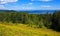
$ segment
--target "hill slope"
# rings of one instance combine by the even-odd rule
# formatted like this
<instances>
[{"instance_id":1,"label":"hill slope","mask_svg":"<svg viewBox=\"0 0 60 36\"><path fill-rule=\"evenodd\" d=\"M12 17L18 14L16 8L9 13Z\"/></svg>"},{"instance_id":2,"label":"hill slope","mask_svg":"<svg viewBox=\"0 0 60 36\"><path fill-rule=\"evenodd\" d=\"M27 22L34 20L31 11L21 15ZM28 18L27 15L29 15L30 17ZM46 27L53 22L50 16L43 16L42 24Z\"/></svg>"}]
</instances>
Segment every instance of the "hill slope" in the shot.
<instances>
[{"instance_id":1,"label":"hill slope","mask_svg":"<svg viewBox=\"0 0 60 36\"><path fill-rule=\"evenodd\" d=\"M12 25L8 24L10 25L4 24L0 24L0 36L60 36L60 33L58 32L47 29L42 29L41 27L41 29L29 27L29 26L21 24L16 25Z\"/></svg>"}]
</instances>

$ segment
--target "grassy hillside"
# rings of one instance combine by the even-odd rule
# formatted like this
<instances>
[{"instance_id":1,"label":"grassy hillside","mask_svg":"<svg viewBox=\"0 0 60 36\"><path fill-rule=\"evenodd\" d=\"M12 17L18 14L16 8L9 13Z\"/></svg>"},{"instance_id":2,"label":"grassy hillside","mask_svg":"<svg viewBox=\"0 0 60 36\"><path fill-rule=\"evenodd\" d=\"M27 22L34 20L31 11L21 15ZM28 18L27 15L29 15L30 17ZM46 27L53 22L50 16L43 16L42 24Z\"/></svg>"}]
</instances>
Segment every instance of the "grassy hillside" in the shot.
<instances>
[{"instance_id":1,"label":"grassy hillside","mask_svg":"<svg viewBox=\"0 0 60 36\"><path fill-rule=\"evenodd\" d=\"M40 28L41 29L37 28L30 27L28 26L23 24L13 25L11 24L13 23L9 24L5 24L7 23L3 24L4 23L1 24L0 25L0 36L60 36L60 33L49 29L46 29Z\"/></svg>"}]
</instances>

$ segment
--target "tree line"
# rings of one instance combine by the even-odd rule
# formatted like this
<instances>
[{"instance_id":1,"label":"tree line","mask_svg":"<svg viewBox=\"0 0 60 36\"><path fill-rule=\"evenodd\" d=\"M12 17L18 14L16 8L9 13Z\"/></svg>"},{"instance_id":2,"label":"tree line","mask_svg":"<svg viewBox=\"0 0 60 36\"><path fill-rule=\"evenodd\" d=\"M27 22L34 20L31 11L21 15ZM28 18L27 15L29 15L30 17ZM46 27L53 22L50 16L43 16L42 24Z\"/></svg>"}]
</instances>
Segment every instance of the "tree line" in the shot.
<instances>
[{"instance_id":1,"label":"tree line","mask_svg":"<svg viewBox=\"0 0 60 36\"><path fill-rule=\"evenodd\" d=\"M20 23L29 25L33 26L31 25L36 25L37 28L40 28L45 27L53 29L57 31L60 31L60 11L55 11L55 12L51 14L47 12L46 14L30 14L26 12L0 12L0 22L1 22L5 23L3 22L11 23L9 22L14 23Z\"/></svg>"}]
</instances>

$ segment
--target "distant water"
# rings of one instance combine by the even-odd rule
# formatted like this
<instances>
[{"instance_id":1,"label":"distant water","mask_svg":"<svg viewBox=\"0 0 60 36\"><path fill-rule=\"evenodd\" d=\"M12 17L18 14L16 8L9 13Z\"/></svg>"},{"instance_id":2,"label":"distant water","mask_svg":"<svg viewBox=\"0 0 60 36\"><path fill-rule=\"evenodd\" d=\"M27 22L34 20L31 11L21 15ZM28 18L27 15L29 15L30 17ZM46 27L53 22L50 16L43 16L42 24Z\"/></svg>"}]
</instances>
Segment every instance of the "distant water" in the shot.
<instances>
[{"instance_id":1,"label":"distant water","mask_svg":"<svg viewBox=\"0 0 60 36\"><path fill-rule=\"evenodd\" d=\"M48 13L52 13L56 10L31 10L27 11L19 11L22 12L27 12L31 14L44 14L48 12Z\"/></svg>"},{"instance_id":2,"label":"distant water","mask_svg":"<svg viewBox=\"0 0 60 36\"><path fill-rule=\"evenodd\" d=\"M26 12L32 14L44 14L48 12L49 13L54 13L55 10L18 10L20 11L12 10L0 10L0 12L7 12L5 11L14 12Z\"/></svg>"}]
</instances>

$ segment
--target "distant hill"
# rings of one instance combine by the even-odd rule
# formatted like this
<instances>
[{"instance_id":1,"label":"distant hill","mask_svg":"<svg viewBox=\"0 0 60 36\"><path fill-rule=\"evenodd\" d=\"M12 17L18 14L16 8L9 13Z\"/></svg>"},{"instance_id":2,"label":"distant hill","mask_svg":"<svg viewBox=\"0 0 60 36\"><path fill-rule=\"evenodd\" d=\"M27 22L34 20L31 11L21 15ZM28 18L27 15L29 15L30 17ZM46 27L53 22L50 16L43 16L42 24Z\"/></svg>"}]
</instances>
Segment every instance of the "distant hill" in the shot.
<instances>
[{"instance_id":1,"label":"distant hill","mask_svg":"<svg viewBox=\"0 0 60 36\"><path fill-rule=\"evenodd\" d=\"M48 12L48 13L52 13L56 10L18 10L20 11L14 10L0 10L0 12L27 12L31 14L44 14Z\"/></svg>"},{"instance_id":2,"label":"distant hill","mask_svg":"<svg viewBox=\"0 0 60 36\"><path fill-rule=\"evenodd\" d=\"M43 14L49 12L47 13L52 13L56 10L30 10L26 11L19 11L22 12L27 12L33 14L31 13L38 14Z\"/></svg>"},{"instance_id":3,"label":"distant hill","mask_svg":"<svg viewBox=\"0 0 60 36\"><path fill-rule=\"evenodd\" d=\"M14 10L0 10L0 12L17 12Z\"/></svg>"}]
</instances>

